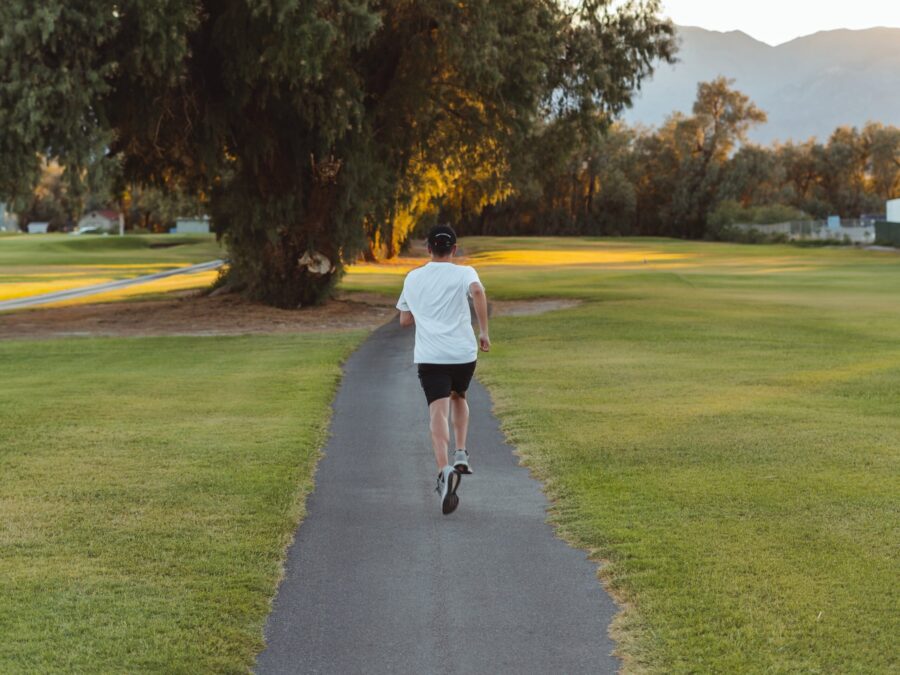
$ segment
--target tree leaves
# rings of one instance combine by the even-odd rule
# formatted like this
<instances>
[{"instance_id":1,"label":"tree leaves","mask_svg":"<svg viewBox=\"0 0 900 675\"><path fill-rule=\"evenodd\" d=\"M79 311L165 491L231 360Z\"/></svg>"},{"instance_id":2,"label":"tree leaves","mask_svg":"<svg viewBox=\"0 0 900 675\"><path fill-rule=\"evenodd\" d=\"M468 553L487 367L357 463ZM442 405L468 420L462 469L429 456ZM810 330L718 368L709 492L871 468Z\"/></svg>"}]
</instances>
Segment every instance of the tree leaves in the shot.
<instances>
[{"instance_id":1,"label":"tree leaves","mask_svg":"<svg viewBox=\"0 0 900 675\"><path fill-rule=\"evenodd\" d=\"M35 10L27 0L7 0L0 12L0 126L0 193L21 190L35 175L18 170L41 152L75 169L87 163L100 138L112 133L109 154L120 156L125 180L210 194L215 228L232 250L232 272L253 296L289 307L321 299L346 262L375 241L385 242L388 254L441 205L466 211L507 193L523 171L521 150L542 136L551 115L568 120L557 138L571 144L587 138L630 102L631 92L657 58L670 59L674 50L672 25L658 17L659 2L631 3L614 12L609 1L591 0L575 6L544 0L132 0L45 1ZM334 273L312 280L296 262L307 254L328 256ZM315 167L332 161L341 168L327 184L316 180Z\"/></svg>"}]
</instances>

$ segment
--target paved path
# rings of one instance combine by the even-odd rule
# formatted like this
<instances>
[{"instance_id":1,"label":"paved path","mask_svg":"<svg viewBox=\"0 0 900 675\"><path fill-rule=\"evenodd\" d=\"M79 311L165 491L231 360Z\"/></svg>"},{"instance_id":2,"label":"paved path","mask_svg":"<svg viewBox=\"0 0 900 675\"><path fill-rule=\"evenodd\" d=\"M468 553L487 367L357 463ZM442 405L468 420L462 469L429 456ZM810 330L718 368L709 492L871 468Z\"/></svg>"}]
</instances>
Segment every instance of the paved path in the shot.
<instances>
[{"instance_id":1,"label":"paved path","mask_svg":"<svg viewBox=\"0 0 900 675\"><path fill-rule=\"evenodd\" d=\"M346 363L344 379L334 405L333 433L317 472L315 490L308 500L308 513L287 556L286 572L266 627L267 648L258 658L257 673L318 673L378 675L383 673L544 674L613 673L619 667L607 629L616 608L596 580L596 566L556 537L545 520L546 499L526 469L519 466L490 412L489 394L475 381L469 395L472 412L469 444L475 475L462 478L459 510L443 517L434 488L436 471L427 431L427 408L411 361L412 331L402 331L396 321L376 331Z\"/></svg>"},{"instance_id":2,"label":"paved path","mask_svg":"<svg viewBox=\"0 0 900 675\"><path fill-rule=\"evenodd\" d=\"M18 298L0 302L0 311L17 309L93 295L177 275L194 273L216 269L224 264L224 260L215 260L208 262L164 271L158 273L75 288L56 292Z\"/></svg>"}]
</instances>

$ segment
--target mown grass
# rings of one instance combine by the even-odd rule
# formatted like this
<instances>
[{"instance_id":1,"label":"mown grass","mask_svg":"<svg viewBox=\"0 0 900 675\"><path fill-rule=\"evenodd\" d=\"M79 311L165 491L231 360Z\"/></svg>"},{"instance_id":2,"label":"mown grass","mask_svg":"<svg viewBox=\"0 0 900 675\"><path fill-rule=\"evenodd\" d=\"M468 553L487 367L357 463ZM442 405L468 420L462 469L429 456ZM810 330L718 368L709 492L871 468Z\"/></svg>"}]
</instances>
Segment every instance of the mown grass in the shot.
<instances>
[{"instance_id":1,"label":"mown grass","mask_svg":"<svg viewBox=\"0 0 900 675\"><path fill-rule=\"evenodd\" d=\"M48 234L44 235L13 235L4 237L0 245L0 301L77 288L125 278L134 277L221 258L225 253L212 235L178 235L76 236ZM159 280L149 285L105 295L100 299L111 300L141 294L207 286L216 278L216 272L186 276L176 280Z\"/></svg>"},{"instance_id":2,"label":"mown grass","mask_svg":"<svg viewBox=\"0 0 900 675\"><path fill-rule=\"evenodd\" d=\"M329 406L339 375L339 363L364 335L356 332L326 335L195 338L85 339L0 343L0 673L85 672L246 672L263 646L262 629L279 575L284 550L300 518L329 416Z\"/></svg>"},{"instance_id":3,"label":"mown grass","mask_svg":"<svg viewBox=\"0 0 900 675\"><path fill-rule=\"evenodd\" d=\"M493 352L480 360L479 377L489 386L505 429L554 502L551 517L563 536L607 562L601 573L626 610L614 627L629 672L896 672L900 608L897 580L900 465L900 258L894 253L771 246L747 246L647 240L466 239L461 242L493 298L572 297L585 301L577 308L539 316L499 318L492 320ZM348 288L396 293L403 274L350 273Z\"/></svg>"},{"instance_id":4,"label":"mown grass","mask_svg":"<svg viewBox=\"0 0 900 675\"><path fill-rule=\"evenodd\" d=\"M170 264L174 265L197 263L222 257L222 250L213 235L147 235L103 236L90 235L74 236L62 234L30 235L5 236L0 249L0 266L21 265L137 265L147 264L158 265Z\"/></svg>"}]
</instances>

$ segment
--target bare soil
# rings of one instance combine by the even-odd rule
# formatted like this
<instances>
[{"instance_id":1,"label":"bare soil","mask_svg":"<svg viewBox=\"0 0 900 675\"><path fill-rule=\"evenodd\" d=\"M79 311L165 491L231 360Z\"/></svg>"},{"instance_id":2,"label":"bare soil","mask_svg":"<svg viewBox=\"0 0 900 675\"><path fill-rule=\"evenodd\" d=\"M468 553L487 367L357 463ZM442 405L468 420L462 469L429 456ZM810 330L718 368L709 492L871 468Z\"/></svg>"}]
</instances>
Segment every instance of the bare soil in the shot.
<instances>
[{"instance_id":1,"label":"bare soil","mask_svg":"<svg viewBox=\"0 0 900 675\"><path fill-rule=\"evenodd\" d=\"M189 291L161 300L127 301L32 309L0 313L0 339L37 339L85 336L143 336L188 335L198 336L309 332L325 332L360 329L371 330L389 321L395 314L394 299L373 293L340 294L323 306L291 310L284 310L248 301L237 295L204 296L195 291ZM518 316L531 315L577 306L579 301L552 299L516 301L491 301L491 314L495 316Z\"/></svg>"},{"instance_id":2,"label":"bare soil","mask_svg":"<svg viewBox=\"0 0 900 675\"><path fill-rule=\"evenodd\" d=\"M201 296L194 290L169 299L128 302L85 304L52 308L38 308L0 314L0 339L55 338L78 336L230 335L268 333L318 332L363 329L372 329L388 321L396 312L389 299L361 294L334 299L323 306L291 310L283 310L248 301L236 295Z\"/></svg>"}]
</instances>

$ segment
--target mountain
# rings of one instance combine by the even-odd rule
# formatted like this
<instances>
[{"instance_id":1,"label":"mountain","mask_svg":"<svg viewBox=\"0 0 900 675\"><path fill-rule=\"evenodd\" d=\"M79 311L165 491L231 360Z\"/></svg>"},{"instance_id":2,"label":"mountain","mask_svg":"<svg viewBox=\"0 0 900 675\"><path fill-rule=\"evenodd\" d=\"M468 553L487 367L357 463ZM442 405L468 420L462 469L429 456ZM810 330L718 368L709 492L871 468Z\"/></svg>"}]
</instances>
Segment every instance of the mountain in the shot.
<instances>
[{"instance_id":1,"label":"mountain","mask_svg":"<svg viewBox=\"0 0 900 675\"><path fill-rule=\"evenodd\" d=\"M677 64L661 64L652 78L644 82L633 108L623 116L627 122L657 126L673 111L690 112L699 82L711 80L720 75L735 79L734 86L747 95L769 115L769 122L750 132L751 141L767 144L774 141L805 140L813 136L825 141L836 127L843 125L863 126L869 120L900 126L900 28L877 28L856 31L846 30L827 31L796 39L775 47L763 43L740 31L718 32L680 25L678 32L681 45Z\"/></svg>"}]
</instances>

